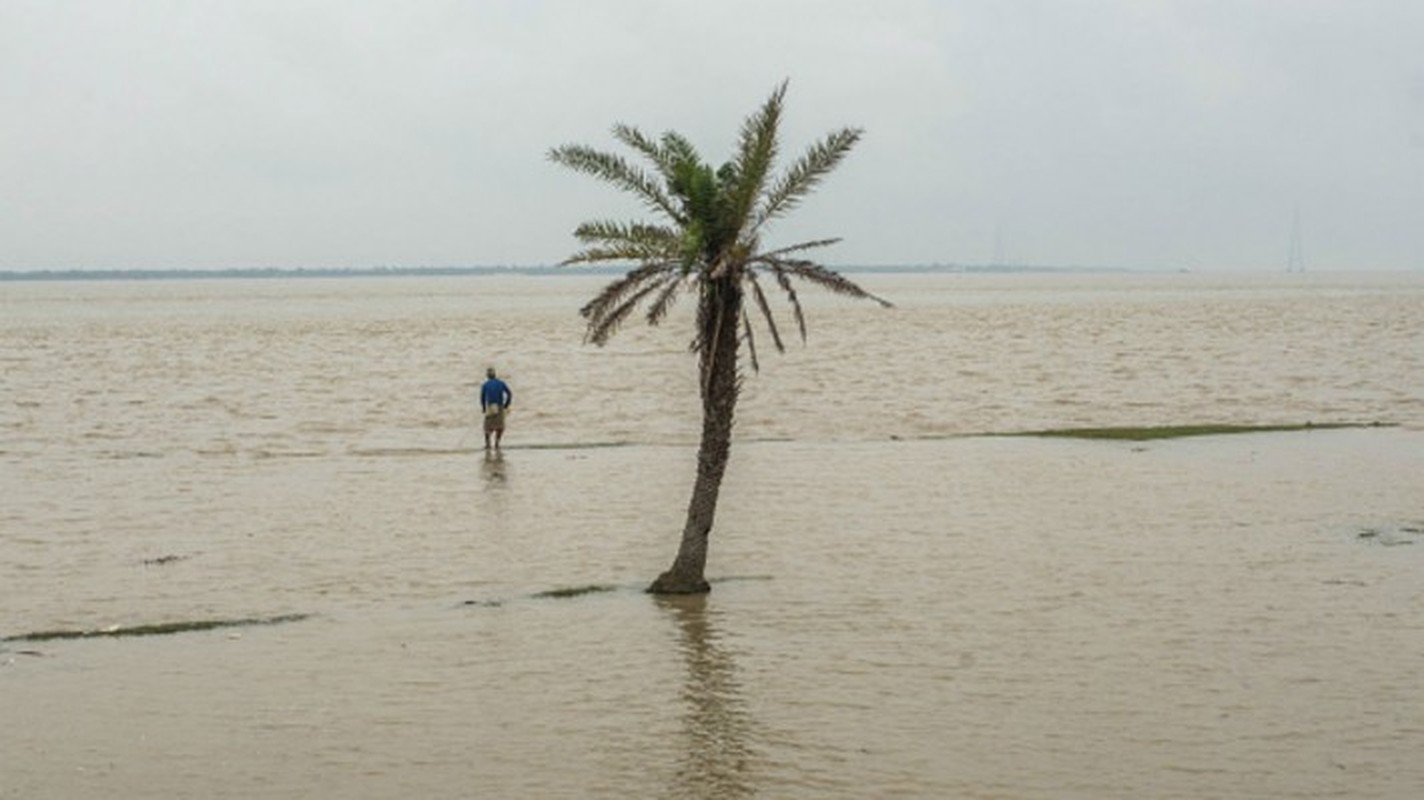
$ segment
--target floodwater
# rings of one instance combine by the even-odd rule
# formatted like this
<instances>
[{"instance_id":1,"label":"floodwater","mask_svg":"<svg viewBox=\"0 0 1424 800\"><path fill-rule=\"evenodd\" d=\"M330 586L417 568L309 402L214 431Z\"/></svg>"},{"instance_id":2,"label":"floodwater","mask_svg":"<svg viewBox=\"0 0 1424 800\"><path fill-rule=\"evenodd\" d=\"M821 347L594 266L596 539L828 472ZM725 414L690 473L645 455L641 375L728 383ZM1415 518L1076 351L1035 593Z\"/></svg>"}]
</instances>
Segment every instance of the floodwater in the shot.
<instances>
[{"instance_id":1,"label":"floodwater","mask_svg":"<svg viewBox=\"0 0 1424 800\"><path fill-rule=\"evenodd\" d=\"M577 308L607 279L588 276L0 283L0 797L1199 798L1418 798L1424 791L1424 275L867 275L858 280L898 305L889 311L804 290L810 332L804 347L783 312L784 356L759 336L760 374L747 373L709 566L709 597L658 601L639 590L671 561L692 477L698 409L686 307L657 330L631 324L605 349L583 346ZM1383 422L1383 426L1129 443L989 436L1044 428L1201 423L1290 424ZM471 404L476 383L492 362L516 393L504 452L484 453ZM26 633L297 615L300 621L143 637L23 640ZM605 590L558 597L541 593L592 585Z\"/></svg>"}]
</instances>

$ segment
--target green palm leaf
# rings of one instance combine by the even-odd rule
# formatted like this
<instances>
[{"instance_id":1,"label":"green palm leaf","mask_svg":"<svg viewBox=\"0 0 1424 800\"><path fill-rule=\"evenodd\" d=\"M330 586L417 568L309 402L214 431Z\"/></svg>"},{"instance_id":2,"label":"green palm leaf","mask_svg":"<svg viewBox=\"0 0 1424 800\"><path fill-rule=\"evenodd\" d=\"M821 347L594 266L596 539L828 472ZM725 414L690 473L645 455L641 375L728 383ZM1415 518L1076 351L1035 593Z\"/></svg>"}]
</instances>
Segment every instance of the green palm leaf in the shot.
<instances>
[{"instance_id":1,"label":"green palm leaf","mask_svg":"<svg viewBox=\"0 0 1424 800\"><path fill-rule=\"evenodd\" d=\"M759 259L775 259L791 253L833 245L840 242L842 238L828 238L803 242L759 254Z\"/></svg>"},{"instance_id":2,"label":"green palm leaf","mask_svg":"<svg viewBox=\"0 0 1424 800\"><path fill-rule=\"evenodd\" d=\"M575 229L574 236L583 242L616 242L656 244L677 243L680 239L680 233L676 229L665 226L636 222L621 222L609 220L596 220L583 223Z\"/></svg>"},{"instance_id":3,"label":"green palm leaf","mask_svg":"<svg viewBox=\"0 0 1424 800\"><path fill-rule=\"evenodd\" d=\"M584 263L619 262L638 262L645 261L650 254L646 247L633 244L616 244L590 247L579 251L559 262L561 266L569 266Z\"/></svg>"},{"instance_id":4,"label":"green palm leaf","mask_svg":"<svg viewBox=\"0 0 1424 800\"><path fill-rule=\"evenodd\" d=\"M839 164L864 134L861 128L846 128L831 134L808 149L784 174L771 188L759 210L753 227L758 228L765 223L790 211L817 186L821 179Z\"/></svg>"},{"instance_id":5,"label":"green palm leaf","mask_svg":"<svg viewBox=\"0 0 1424 800\"><path fill-rule=\"evenodd\" d=\"M702 163L701 156L691 142L677 132L669 131L664 133L661 139L663 151L670 166L681 162L697 164Z\"/></svg>"},{"instance_id":6,"label":"green palm leaf","mask_svg":"<svg viewBox=\"0 0 1424 800\"><path fill-rule=\"evenodd\" d=\"M548 158L553 161L576 171L591 175L637 196L652 209L666 214L676 222L682 222L678 210L660 186L644 171L634 166L621 157L579 145L567 145L549 150Z\"/></svg>"},{"instance_id":7,"label":"green palm leaf","mask_svg":"<svg viewBox=\"0 0 1424 800\"><path fill-rule=\"evenodd\" d=\"M738 154L733 171L735 179L730 191L728 215L738 233L747 232L747 224L757 200L763 193L778 150L778 132L787 83L783 81L757 113L747 119L741 130Z\"/></svg>"}]
</instances>

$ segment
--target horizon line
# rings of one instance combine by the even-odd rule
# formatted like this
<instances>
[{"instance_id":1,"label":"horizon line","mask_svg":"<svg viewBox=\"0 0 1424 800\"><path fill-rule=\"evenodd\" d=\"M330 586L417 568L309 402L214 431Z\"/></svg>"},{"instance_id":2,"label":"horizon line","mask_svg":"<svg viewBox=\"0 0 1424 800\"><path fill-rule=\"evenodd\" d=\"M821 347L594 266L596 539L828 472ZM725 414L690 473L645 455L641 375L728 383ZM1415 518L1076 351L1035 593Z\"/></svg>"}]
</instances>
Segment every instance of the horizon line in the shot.
<instances>
[{"instance_id":1,"label":"horizon line","mask_svg":"<svg viewBox=\"0 0 1424 800\"><path fill-rule=\"evenodd\" d=\"M403 267L382 265L358 267L149 267L0 269L0 281L190 279L213 278L298 278L442 276L624 274L630 265L546 265L419 266ZM992 264L947 262L932 262L915 264L863 264L827 265L829 269L840 272L983 274L1046 273L1123 273L1167 274L1235 272L1269 274L1286 271L1271 267L1243 268L1128 267L1084 265ZM1418 267L1411 269L1314 270L1319 273L1346 272L1415 272Z\"/></svg>"}]
</instances>

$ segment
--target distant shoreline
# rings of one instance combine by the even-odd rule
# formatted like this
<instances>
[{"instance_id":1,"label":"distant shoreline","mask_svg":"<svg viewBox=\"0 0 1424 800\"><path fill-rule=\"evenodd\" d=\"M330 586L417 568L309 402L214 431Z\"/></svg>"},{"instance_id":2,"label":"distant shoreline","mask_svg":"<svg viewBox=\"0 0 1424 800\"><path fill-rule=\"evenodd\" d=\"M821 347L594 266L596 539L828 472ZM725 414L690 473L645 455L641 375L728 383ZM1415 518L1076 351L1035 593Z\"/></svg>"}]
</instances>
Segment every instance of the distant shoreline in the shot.
<instances>
[{"instance_id":1,"label":"distant shoreline","mask_svg":"<svg viewBox=\"0 0 1424 800\"><path fill-rule=\"evenodd\" d=\"M562 275L615 275L625 273L629 267L543 266L474 266L470 267L438 267L296 268L172 269L78 269L21 271L17 270L0 270L0 281L76 281L319 278L526 275L535 276ZM933 273L1002 274L1025 273L1129 273L1137 270L1111 268L933 264L924 265L832 266L839 273Z\"/></svg>"}]
</instances>

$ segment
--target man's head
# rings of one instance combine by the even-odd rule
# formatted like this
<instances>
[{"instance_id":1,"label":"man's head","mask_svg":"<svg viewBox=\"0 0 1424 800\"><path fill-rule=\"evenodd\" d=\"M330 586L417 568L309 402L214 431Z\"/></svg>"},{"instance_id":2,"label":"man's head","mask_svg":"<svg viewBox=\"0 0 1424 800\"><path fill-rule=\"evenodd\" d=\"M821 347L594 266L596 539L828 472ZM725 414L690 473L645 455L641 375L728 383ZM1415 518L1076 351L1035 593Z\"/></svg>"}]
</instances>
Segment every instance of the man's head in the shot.
<instances>
[{"instance_id":1,"label":"man's head","mask_svg":"<svg viewBox=\"0 0 1424 800\"><path fill-rule=\"evenodd\" d=\"M492 379L496 377L496 373L494 367L489 367L486 372L487 378Z\"/></svg>"}]
</instances>

